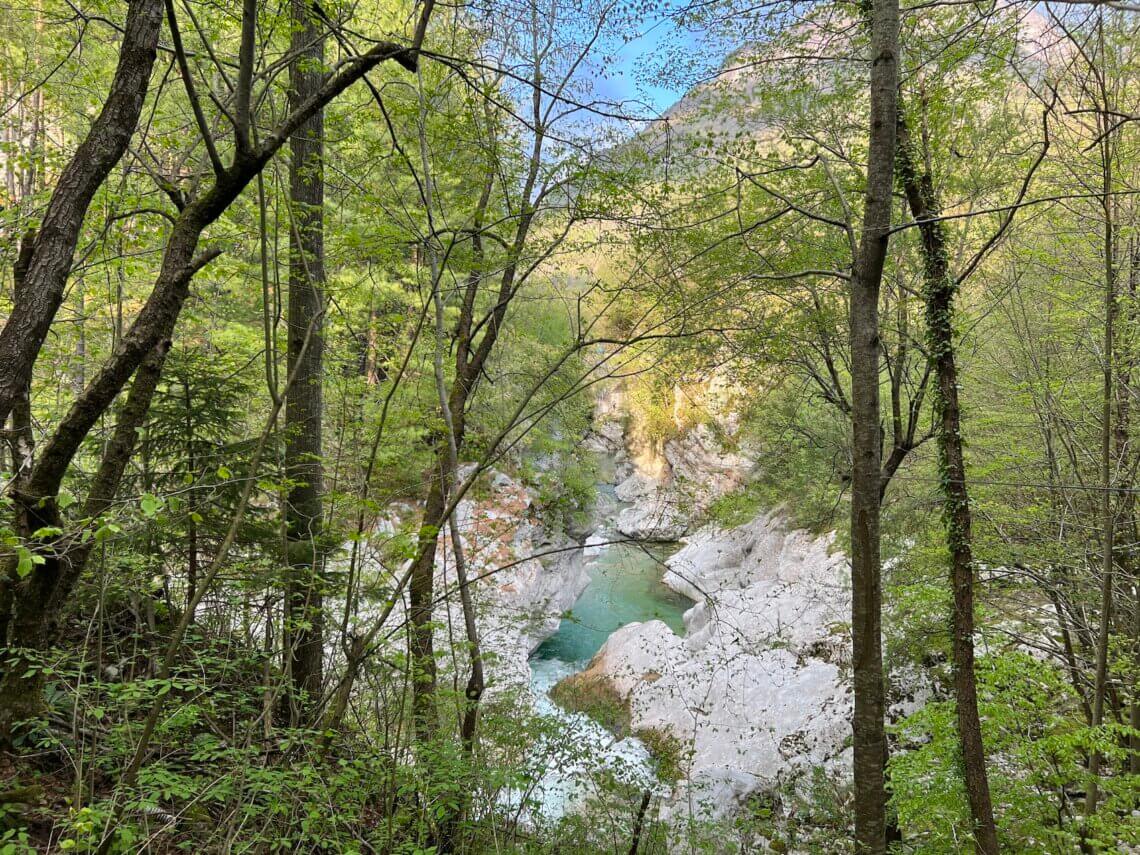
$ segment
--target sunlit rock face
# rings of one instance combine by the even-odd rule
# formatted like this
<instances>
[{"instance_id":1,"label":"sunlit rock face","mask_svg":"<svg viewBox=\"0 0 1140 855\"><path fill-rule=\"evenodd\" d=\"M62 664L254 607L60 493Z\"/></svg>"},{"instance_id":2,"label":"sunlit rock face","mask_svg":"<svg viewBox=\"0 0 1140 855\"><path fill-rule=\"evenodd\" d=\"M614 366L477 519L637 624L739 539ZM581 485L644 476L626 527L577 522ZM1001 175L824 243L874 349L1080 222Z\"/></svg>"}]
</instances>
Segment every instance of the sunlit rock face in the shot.
<instances>
[{"instance_id":1,"label":"sunlit rock face","mask_svg":"<svg viewBox=\"0 0 1140 855\"><path fill-rule=\"evenodd\" d=\"M633 729L662 728L692 745L685 780L679 785L667 810L719 814L731 812L746 796L807 778L815 768L842 779L848 775L851 695L848 679L850 590L849 573L843 555L831 551L831 539L788 530L778 516L767 513L736 529L703 528L669 561L665 582L698 603L685 614L686 636L679 637L660 621L630 624L614 633L591 663L588 674L608 681L629 706Z\"/></svg>"},{"instance_id":2,"label":"sunlit rock face","mask_svg":"<svg viewBox=\"0 0 1140 855\"><path fill-rule=\"evenodd\" d=\"M693 519L699 517L714 500L741 487L752 467L751 460L725 449L707 424L699 424L663 445L661 475L655 476L636 471L618 485L616 491L618 498L632 505L620 511L615 525L623 535L642 540L677 540L689 531Z\"/></svg>"},{"instance_id":3,"label":"sunlit rock face","mask_svg":"<svg viewBox=\"0 0 1140 855\"><path fill-rule=\"evenodd\" d=\"M597 398L592 432L586 447L613 455L615 462L614 482L617 499L630 506L621 509L612 525L624 536L640 540L672 541L681 538L716 499L743 486L753 466L751 457L728 448L739 427L734 388L726 379L714 375L694 388L675 387L673 417L676 435L664 442L650 438L629 405L624 388L616 383Z\"/></svg>"},{"instance_id":4,"label":"sunlit rock face","mask_svg":"<svg viewBox=\"0 0 1140 855\"><path fill-rule=\"evenodd\" d=\"M635 471L617 486L615 493L620 500L630 504L619 512L614 522L615 527L622 535L640 540L656 540L667 541L676 540L683 536L688 528L688 516L680 496L674 494L664 482Z\"/></svg>"},{"instance_id":5,"label":"sunlit rock face","mask_svg":"<svg viewBox=\"0 0 1140 855\"><path fill-rule=\"evenodd\" d=\"M477 500L463 500L457 509L457 520L468 565L468 578L473 580L474 597L479 616L477 623L484 653L493 655L494 665L490 670L491 690L524 687L530 682L529 655L548 637L557 630L563 613L569 610L589 582L580 546L566 537L551 539L535 516L532 496L525 486L501 472L491 476L491 494ZM449 544L440 554L437 566L444 584L455 588L454 559ZM462 627L462 613L458 595L448 598L453 626Z\"/></svg>"}]
</instances>

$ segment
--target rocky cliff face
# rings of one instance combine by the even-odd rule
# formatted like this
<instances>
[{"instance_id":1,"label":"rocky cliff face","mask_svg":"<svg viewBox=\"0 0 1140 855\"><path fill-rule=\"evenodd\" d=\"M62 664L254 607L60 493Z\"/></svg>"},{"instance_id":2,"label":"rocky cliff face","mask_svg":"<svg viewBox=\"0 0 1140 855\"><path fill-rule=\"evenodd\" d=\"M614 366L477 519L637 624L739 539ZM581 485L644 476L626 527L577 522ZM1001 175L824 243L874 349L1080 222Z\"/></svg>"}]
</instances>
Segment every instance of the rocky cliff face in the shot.
<instances>
[{"instance_id":1,"label":"rocky cliff face","mask_svg":"<svg viewBox=\"0 0 1140 855\"><path fill-rule=\"evenodd\" d=\"M479 630L484 652L494 655L495 664L489 673L491 690L526 686L530 681L529 655L558 628L562 614L571 608L589 582L580 544L565 537L550 538L534 513L533 498L525 486L501 472L492 477L490 494L478 500L465 499L456 510L469 579L480 579L474 586ZM437 564L443 584L452 590L457 586L450 547L441 551ZM462 626L461 606L457 595L448 599L453 626Z\"/></svg>"},{"instance_id":2,"label":"rocky cliff face","mask_svg":"<svg viewBox=\"0 0 1140 855\"><path fill-rule=\"evenodd\" d=\"M618 499L631 505L621 510L613 524L622 535L639 540L675 541L682 537L715 499L741 487L753 467L749 457L729 450L722 438L734 437L739 428L730 385L715 377L700 390L700 406L706 420L683 428L677 411L685 392L675 389L678 435L659 444L645 438L628 406L624 388L616 384L599 397L595 410L593 430L586 446L613 456L617 463L615 490Z\"/></svg>"}]
</instances>

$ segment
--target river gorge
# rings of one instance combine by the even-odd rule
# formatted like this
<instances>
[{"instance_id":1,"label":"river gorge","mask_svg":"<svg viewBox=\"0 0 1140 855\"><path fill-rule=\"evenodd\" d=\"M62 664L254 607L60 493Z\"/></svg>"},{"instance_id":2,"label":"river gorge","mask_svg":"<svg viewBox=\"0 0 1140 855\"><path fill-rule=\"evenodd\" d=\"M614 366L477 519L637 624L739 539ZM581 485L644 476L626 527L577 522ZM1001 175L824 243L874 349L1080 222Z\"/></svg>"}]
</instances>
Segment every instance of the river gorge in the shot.
<instances>
[{"instance_id":1,"label":"river gorge","mask_svg":"<svg viewBox=\"0 0 1140 855\"><path fill-rule=\"evenodd\" d=\"M654 792L656 816L728 815L753 794L788 786L808 787L822 775L837 780L847 775L850 704L848 640L849 577L845 556L833 549L832 539L789 530L780 513L765 512L735 529L700 523L705 509L717 497L739 487L749 468L744 456L724 448L703 425L679 434L648 460L631 431L621 393L600 397L583 453L598 455L600 475L591 528L579 556L552 566L559 590L547 599L545 629L528 635L529 689L538 712L554 717L565 740L582 748L568 760L554 759L537 771L536 797L541 815L551 819L582 806L604 774ZM611 729L550 699L558 684L599 688L622 708L623 726ZM674 780L656 780L653 758L636 733L664 734L678 748ZM559 607L557 623L548 618Z\"/></svg>"},{"instance_id":2,"label":"river gorge","mask_svg":"<svg viewBox=\"0 0 1140 855\"><path fill-rule=\"evenodd\" d=\"M578 450L597 459L598 480L590 524L573 536L548 532L530 489L504 472L489 475L489 489L463 502L456 512L467 554L484 581L476 588L481 646L492 658L488 699L521 691L535 712L548 720L532 749L528 808L518 791L505 794L510 811L547 820L588 809L589 800L608 777L653 793L653 816L667 822L730 816L754 798L806 798L814 786L837 787L850 776L850 577L846 556L834 547L834 538L791 529L779 509L759 512L744 524L726 528L708 520L707 510L716 498L739 488L749 472L748 449L726 448L718 437L731 437L731 411L712 429L705 423L693 424L650 452L639 439L619 390L599 397L591 429ZM590 707L565 701L582 690L606 698L609 728L577 710ZM653 774L658 762L637 734L671 746L671 773L665 781ZM455 590L452 562L445 549L437 561L442 583ZM892 709L897 716L922 703L922 692L912 691ZM449 600L444 626L463 626L458 603Z\"/></svg>"}]
</instances>

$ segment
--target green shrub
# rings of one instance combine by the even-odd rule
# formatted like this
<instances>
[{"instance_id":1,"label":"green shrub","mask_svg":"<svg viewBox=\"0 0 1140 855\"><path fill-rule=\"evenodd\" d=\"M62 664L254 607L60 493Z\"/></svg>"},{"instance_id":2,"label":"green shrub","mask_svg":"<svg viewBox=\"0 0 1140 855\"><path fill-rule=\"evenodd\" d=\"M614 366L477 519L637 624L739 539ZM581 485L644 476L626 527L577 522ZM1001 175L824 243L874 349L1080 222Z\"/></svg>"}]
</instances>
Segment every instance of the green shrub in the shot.
<instances>
[{"instance_id":1,"label":"green shrub","mask_svg":"<svg viewBox=\"0 0 1140 855\"><path fill-rule=\"evenodd\" d=\"M665 728L640 728L635 733L648 750L652 758L654 770L659 780L671 784L679 781L685 776L685 767L688 754L685 743Z\"/></svg>"},{"instance_id":2,"label":"green shrub","mask_svg":"<svg viewBox=\"0 0 1140 855\"><path fill-rule=\"evenodd\" d=\"M582 671L558 682L549 693L552 700L564 709L585 714L599 723L616 736L622 738L629 735L631 724L628 703L620 697L609 681Z\"/></svg>"}]
</instances>

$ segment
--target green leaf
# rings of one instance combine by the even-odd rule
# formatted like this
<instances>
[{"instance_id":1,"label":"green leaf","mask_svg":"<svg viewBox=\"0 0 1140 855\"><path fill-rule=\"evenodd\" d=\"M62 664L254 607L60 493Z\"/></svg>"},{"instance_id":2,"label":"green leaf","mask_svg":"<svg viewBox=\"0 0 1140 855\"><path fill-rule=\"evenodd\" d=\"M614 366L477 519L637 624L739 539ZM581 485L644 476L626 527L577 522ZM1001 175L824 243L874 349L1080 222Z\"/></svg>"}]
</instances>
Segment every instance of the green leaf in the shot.
<instances>
[{"instance_id":1,"label":"green leaf","mask_svg":"<svg viewBox=\"0 0 1140 855\"><path fill-rule=\"evenodd\" d=\"M16 573L21 578L27 577L32 571L34 567L34 557L31 551L25 547L19 547L17 550L17 560Z\"/></svg>"},{"instance_id":2,"label":"green leaf","mask_svg":"<svg viewBox=\"0 0 1140 855\"><path fill-rule=\"evenodd\" d=\"M107 523L96 530L95 535L96 542L100 543L121 532L121 528L117 525L112 523Z\"/></svg>"},{"instance_id":3,"label":"green leaf","mask_svg":"<svg viewBox=\"0 0 1140 855\"><path fill-rule=\"evenodd\" d=\"M153 518L161 506L161 502L158 498L148 492L142 496L140 500L140 506L143 514L148 518Z\"/></svg>"}]
</instances>

